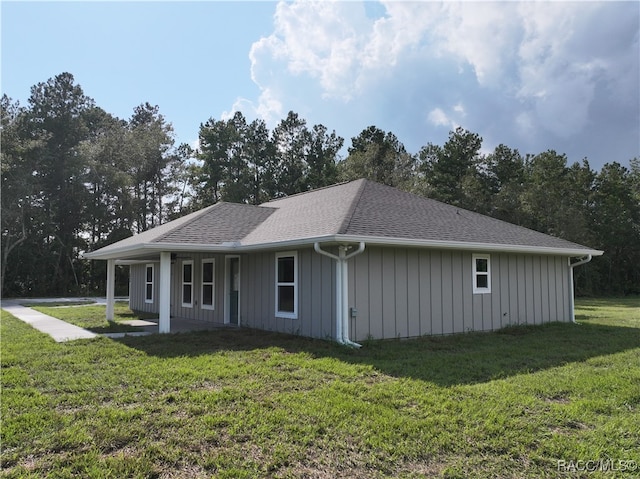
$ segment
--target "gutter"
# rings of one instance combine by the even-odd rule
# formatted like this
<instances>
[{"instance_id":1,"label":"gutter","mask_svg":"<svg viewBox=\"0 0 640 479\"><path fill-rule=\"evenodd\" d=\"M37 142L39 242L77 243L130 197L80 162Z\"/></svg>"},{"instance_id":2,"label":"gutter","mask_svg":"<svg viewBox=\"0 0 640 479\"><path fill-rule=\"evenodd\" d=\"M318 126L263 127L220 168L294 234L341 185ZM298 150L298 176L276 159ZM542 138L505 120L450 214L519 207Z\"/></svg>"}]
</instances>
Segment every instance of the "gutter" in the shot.
<instances>
[{"instance_id":1,"label":"gutter","mask_svg":"<svg viewBox=\"0 0 640 479\"><path fill-rule=\"evenodd\" d=\"M231 242L220 244L184 243L171 243L155 242L111 248L104 252L100 250L84 253L83 257L87 259L124 259L128 257L134 257L144 254L157 254L162 251L180 252L185 251L196 251L216 253L248 252L269 249L281 249L308 246L317 242L342 244L349 243L359 243L365 241L370 245L405 247L415 247L470 251L516 253L560 255L573 257L585 255L598 256L602 255L603 251L588 248L570 247L542 247L488 243L479 243L455 241L429 240L421 240L402 238L348 235L334 234L264 243L244 244L237 242Z\"/></svg>"},{"instance_id":2,"label":"gutter","mask_svg":"<svg viewBox=\"0 0 640 479\"><path fill-rule=\"evenodd\" d=\"M570 279L570 305L571 321L575 324L577 324L575 318L574 278L574 268L590 262L592 258L592 254L587 254L586 256L579 260L573 263L571 261L571 257L568 258L568 263L570 270L569 281Z\"/></svg>"},{"instance_id":3,"label":"gutter","mask_svg":"<svg viewBox=\"0 0 640 479\"><path fill-rule=\"evenodd\" d=\"M347 255L346 253L348 248L345 244L338 247L339 254L335 255L326 251L322 250L319 242L314 242L314 250L318 253L326 256L336 261L336 321L335 325L336 335L336 341L340 344L360 349L361 345L349 339L348 271L348 260L353 257L365 251L365 243L361 241L357 250Z\"/></svg>"}]
</instances>

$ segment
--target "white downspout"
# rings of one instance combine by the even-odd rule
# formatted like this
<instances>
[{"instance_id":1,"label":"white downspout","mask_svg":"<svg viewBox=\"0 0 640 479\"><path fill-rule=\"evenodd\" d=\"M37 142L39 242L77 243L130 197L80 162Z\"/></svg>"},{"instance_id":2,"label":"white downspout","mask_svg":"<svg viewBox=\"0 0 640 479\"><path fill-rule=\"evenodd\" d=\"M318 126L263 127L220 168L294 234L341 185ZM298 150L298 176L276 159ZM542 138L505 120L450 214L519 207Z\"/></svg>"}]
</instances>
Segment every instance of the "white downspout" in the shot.
<instances>
[{"instance_id":1,"label":"white downspout","mask_svg":"<svg viewBox=\"0 0 640 479\"><path fill-rule=\"evenodd\" d=\"M339 255L332 254L321 249L320 245L317 241L314 245L314 250L318 253L326 256L336 261L336 320L335 324L336 336L336 341L341 344L353 347L361 347L361 345L350 340L349 335L348 277L348 268L347 261L352 257L363 252L365 248L365 242L360 242L358 250L346 256L346 246L339 246Z\"/></svg>"},{"instance_id":2,"label":"white downspout","mask_svg":"<svg viewBox=\"0 0 640 479\"><path fill-rule=\"evenodd\" d=\"M576 324L575 315L575 310L574 287L574 268L581 265L585 264L591 261L593 255L589 254L587 256L580 260L574 263L571 262L571 257L568 258L568 262L570 269L570 305L571 321Z\"/></svg>"},{"instance_id":3,"label":"white downspout","mask_svg":"<svg viewBox=\"0 0 640 479\"><path fill-rule=\"evenodd\" d=\"M354 342L349 339L349 318L348 285L348 260L364 251L365 247L365 242L360 242L357 250L347 255L342 258L343 282L343 310L342 337L343 343L349 346L359 348L362 346L358 343ZM346 247L340 247L341 257L342 255L342 248L346 254Z\"/></svg>"}]
</instances>

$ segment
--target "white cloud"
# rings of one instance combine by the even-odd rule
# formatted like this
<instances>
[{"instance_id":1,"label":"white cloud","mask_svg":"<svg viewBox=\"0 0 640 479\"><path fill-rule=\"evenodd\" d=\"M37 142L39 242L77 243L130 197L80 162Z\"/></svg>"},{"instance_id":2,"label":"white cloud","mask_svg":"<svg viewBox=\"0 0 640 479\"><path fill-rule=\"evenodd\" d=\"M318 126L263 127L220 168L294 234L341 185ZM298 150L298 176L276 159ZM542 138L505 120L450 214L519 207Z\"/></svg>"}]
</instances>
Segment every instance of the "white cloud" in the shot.
<instances>
[{"instance_id":1,"label":"white cloud","mask_svg":"<svg viewBox=\"0 0 640 479\"><path fill-rule=\"evenodd\" d=\"M534 100L538 126L563 137L568 137L580 131L585 125L588 119L588 110L593 97L596 83L605 71L603 62L587 50L575 47L576 40L588 37L591 33L588 28L589 23L578 21L587 17L596 18L600 4L587 2L581 5L580 16L576 15L576 6L568 3L550 3L544 12L533 4L524 3L520 5L520 13L523 19L524 33L520 46L518 67L520 72L518 98Z\"/></svg>"},{"instance_id":2,"label":"white cloud","mask_svg":"<svg viewBox=\"0 0 640 479\"><path fill-rule=\"evenodd\" d=\"M442 6L436 3L400 2L386 1L382 2L387 13L385 17L378 19L372 26L370 31L363 33L367 37L366 46L363 52L362 61L363 67L369 70L377 70L396 65L399 57L405 54L407 49L411 49L421 44L429 34L441 14Z\"/></svg>"},{"instance_id":3,"label":"white cloud","mask_svg":"<svg viewBox=\"0 0 640 479\"><path fill-rule=\"evenodd\" d=\"M500 84L506 65L512 61L516 51L515 47L519 33L521 20L516 14L516 4L505 2L499 4L467 2L468 3L448 3L436 28L437 46L442 55L454 55L472 66L479 84L483 86L495 86Z\"/></svg>"},{"instance_id":4,"label":"white cloud","mask_svg":"<svg viewBox=\"0 0 640 479\"><path fill-rule=\"evenodd\" d=\"M358 68L358 56L362 51L365 39L360 32L367 22L362 5L346 2L310 1L312 2L280 2L277 7L274 22L275 31L272 35L257 42L252 50L253 61L259 49L270 51L274 59L286 59L286 69L295 76L306 74L317 79L327 95L342 97L346 100L352 97L353 71Z\"/></svg>"},{"instance_id":5,"label":"white cloud","mask_svg":"<svg viewBox=\"0 0 640 479\"><path fill-rule=\"evenodd\" d=\"M451 121L442 109L436 108L428 114L428 118L431 123L436 126L447 126L451 124Z\"/></svg>"},{"instance_id":6,"label":"white cloud","mask_svg":"<svg viewBox=\"0 0 640 479\"><path fill-rule=\"evenodd\" d=\"M360 2L296 1L277 4L273 33L255 42L250 53L252 78L262 91L258 99L238 101L234 107L249 108L267 121L281 118L286 110L317 112L331 118L327 125L345 135L355 136L363 127L373 124L391 130L402 140L406 130L413 138L414 147L427 143L433 133L460 124L490 140L543 151L549 145L572 139L567 145L581 145L577 137L599 122L599 117L627 119L627 132L638 126L639 83L638 11L631 4L600 2L499 2L380 2L383 14L371 19ZM358 131L339 130L341 125ZM599 111L612 105L606 112Z\"/></svg>"},{"instance_id":7,"label":"white cloud","mask_svg":"<svg viewBox=\"0 0 640 479\"><path fill-rule=\"evenodd\" d=\"M460 120L466 116L464 106L460 103L453 105L449 113L447 113L439 107L431 110L427 116L429 122L433 125L439 127L446 127L451 130L454 130L462 124Z\"/></svg>"}]
</instances>

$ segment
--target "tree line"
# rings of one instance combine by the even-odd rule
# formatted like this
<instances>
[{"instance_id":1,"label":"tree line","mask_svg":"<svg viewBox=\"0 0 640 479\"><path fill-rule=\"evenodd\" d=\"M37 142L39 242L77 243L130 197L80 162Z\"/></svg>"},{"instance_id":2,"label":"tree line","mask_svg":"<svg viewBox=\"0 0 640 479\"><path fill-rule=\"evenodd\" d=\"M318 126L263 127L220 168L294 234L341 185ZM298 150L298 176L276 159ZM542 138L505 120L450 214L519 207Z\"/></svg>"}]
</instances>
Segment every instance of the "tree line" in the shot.
<instances>
[{"instance_id":1,"label":"tree line","mask_svg":"<svg viewBox=\"0 0 640 479\"><path fill-rule=\"evenodd\" d=\"M358 178L366 178L605 251L605 255L576 270L577 294L598 295L640 293L640 158L631 159L628 168L617 162L606 163L599 172L592 169L586 159L570 164L566 155L551 150L527 155L501 144L490 153L482 153L482 137L461 127L453 130L443 145L428 143L416 153L409 153L395 135L371 125L352 139L345 158L341 157L345 140L323 125L311 125L292 111L271 130L263 120L248 121L240 111L228 119L209 119L199 126L199 149L175 143L172 127L156 107L145 102L134 108L129 119L120 119L99 108L67 72L32 87L26 108L3 94L1 101L2 116L1 279L3 296L29 296L104 293L105 263L82 260L81 252L93 250L219 201L259 204L268 200ZM128 271L118 269L117 274L125 281Z\"/></svg>"}]
</instances>

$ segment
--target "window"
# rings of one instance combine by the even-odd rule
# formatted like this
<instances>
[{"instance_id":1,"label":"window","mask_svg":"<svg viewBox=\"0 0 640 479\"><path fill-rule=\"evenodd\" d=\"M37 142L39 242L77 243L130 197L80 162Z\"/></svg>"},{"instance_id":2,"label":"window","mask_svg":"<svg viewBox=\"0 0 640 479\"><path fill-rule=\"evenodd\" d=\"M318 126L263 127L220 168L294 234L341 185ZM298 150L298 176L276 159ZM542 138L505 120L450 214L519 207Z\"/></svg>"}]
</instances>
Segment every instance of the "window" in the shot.
<instances>
[{"instance_id":1,"label":"window","mask_svg":"<svg viewBox=\"0 0 640 479\"><path fill-rule=\"evenodd\" d=\"M147 264L145 270L145 303L153 303L154 281L154 264Z\"/></svg>"},{"instance_id":2,"label":"window","mask_svg":"<svg viewBox=\"0 0 640 479\"><path fill-rule=\"evenodd\" d=\"M215 259L202 259L202 279L201 286L202 290L201 301L202 309L214 310L214 283Z\"/></svg>"},{"instance_id":3,"label":"window","mask_svg":"<svg viewBox=\"0 0 640 479\"><path fill-rule=\"evenodd\" d=\"M276 316L284 318L297 319L298 300L297 289L297 252L288 252L284 253L276 253Z\"/></svg>"},{"instance_id":4,"label":"window","mask_svg":"<svg viewBox=\"0 0 640 479\"><path fill-rule=\"evenodd\" d=\"M491 282L490 259L490 255L473 255L473 293L478 294L491 293Z\"/></svg>"},{"instance_id":5,"label":"window","mask_svg":"<svg viewBox=\"0 0 640 479\"><path fill-rule=\"evenodd\" d=\"M193 307L193 261L183 261L182 266L182 307Z\"/></svg>"}]
</instances>

